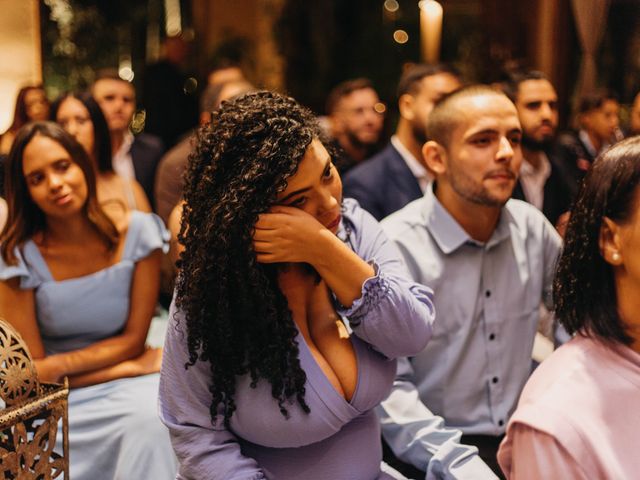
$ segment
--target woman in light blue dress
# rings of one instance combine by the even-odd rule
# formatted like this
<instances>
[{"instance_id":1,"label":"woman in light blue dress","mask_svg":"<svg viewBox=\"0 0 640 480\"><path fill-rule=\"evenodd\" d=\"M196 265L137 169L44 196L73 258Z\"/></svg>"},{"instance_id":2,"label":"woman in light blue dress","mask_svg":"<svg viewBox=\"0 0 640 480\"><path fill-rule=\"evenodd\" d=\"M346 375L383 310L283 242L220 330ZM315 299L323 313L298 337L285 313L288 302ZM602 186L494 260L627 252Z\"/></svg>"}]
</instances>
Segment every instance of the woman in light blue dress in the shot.
<instances>
[{"instance_id":1,"label":"woman in light blue dress","mask_svg":"<svg viewBox=\"0 0 640 480\"><path fill-rule=\"evenodd\" d=\"M59 381L66 375L70 382L69 411L70 476L74 479L167 479L175 477L176 463L166 430L158 420L156 410L161 350L145 348L145 340L157 299L161 250L166 248L167 233L158 217L140 212L129 212L116 226L97 204L94 168L83 147L60 127L50 122L37 122L26 126L18 132L6 165L5 185L9 211L7 224L0 235L0 316L6 318L22 335L31 352L41 381Z\"/></svg>"}]
</instances>

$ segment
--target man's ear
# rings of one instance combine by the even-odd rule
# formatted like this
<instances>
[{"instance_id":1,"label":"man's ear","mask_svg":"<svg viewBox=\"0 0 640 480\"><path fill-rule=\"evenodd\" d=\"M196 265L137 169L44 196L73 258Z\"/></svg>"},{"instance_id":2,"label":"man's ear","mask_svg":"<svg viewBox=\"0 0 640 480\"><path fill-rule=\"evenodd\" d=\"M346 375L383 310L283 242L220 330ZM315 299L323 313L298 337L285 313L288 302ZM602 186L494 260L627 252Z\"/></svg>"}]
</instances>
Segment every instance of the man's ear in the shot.
<instances>
[{"instance_id":1,"label":"man's ear","mask_svg":"<svg viewBox=\"0 0 640 480\"><path fill-rule=\"evenodd\" d=\"M592 111L588 111L590 112L585 112L579 115L578 118L578 122L580 127L588 130L592 129L593 125L593 118L594 112Z\"/></svg>"},{"instance_id":2,"label":"man's ear","mask_svg":"<svg viewBox=\"0 0 640 480\"><path fill-rule=\"evenodd\" d=\"M409 121L413 120L415 116L413 108L414 97L408 94L404 94L399 97L398 104L399 112L401 117Z\"/></svg>"},{"instance_id":3,"label":"man's ear","mask_svg":"<svg viewBox=\"0 0 640 480\"><path fill-rule=\"evenodd\" d=\"M614 266L622 265L623 259L621 249L621 243L620 228L614 221L607 217L604 217L600 230L599 237L599 244L601 255L606 262Z\"/></svg>"},{"instance_id":4,"label":"man's ear","mask_svg":"<svg viewBox=\"0 0 640 480\"><path fill-rule=\"evenodd\" d=\"M434 141L427 141L422 148L422 156L427 168L437 176L444 174L447 169L447 153L443 146Z\"/></svg>"},{"instance_id":5,"label":"man's ear","mask_svg":"<svg viewBox=\"0 0 640 480\"><path fill-rule=\"evenodd\" d=\"M340 112L334 112L332 115L328 116L329 121L332 135L335 136L341 135L344 131L344 121Z\"/></svg>"}]
</instances>

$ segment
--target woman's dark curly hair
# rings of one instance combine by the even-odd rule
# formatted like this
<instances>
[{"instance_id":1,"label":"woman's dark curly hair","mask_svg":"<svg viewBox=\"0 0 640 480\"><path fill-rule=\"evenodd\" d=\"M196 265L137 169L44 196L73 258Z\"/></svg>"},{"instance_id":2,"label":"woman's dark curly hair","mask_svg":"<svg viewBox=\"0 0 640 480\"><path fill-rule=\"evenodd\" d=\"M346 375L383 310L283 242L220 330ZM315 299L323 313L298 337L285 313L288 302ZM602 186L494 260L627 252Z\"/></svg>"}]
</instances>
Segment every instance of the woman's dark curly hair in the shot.
<instances>
[{"instance_id":1,"label":"woman's dark curly hair","mask_svg":"<svg viewBox=\"0 0 640 480\"><path fill-rule=\"evenodd\" d=\"M570 334L579 333L627 344L631 344L631 338L626 332L625 324L619 316L613 268L602 257L599 238L604 216L622 225L631 219L640 202L640 137L632 137L617 144L608 150L596 160L584 180L572 211L565 238L565 247L558 266L554 283L555 313Z\"/></svg>"},{"instance_id":2,"label":"woman's dark curly hair","mask_svg":"<svg viewBox=\"0 0 640 480\"><path fill-rule=\"evenodd\" d=\"M199 360L210 362L212 402L210 408L212 419L221 413L227 425L235 409L234 393L237 376L249 374L254 387L261 378L268 381L282 414L288 416L285 403L293 404L295 398L306 413L310 411L304 399L306 376L300 365L297 333L287 301L277 284L277 266L257 263L252 240L254 226L259 216L275 204L278 193L286 188L288 178L296 173L299 163L313 139L322 137L313 114L290 98L271 92L259 92L242 96L231 102L225 102L219 110L212 113L211 123L201 128L185 177L185 203L179 240L186 248L178 263L181 273L177 281L176 304L185 313L189 359L187 368Z\"/></svg>"}]
</instances>

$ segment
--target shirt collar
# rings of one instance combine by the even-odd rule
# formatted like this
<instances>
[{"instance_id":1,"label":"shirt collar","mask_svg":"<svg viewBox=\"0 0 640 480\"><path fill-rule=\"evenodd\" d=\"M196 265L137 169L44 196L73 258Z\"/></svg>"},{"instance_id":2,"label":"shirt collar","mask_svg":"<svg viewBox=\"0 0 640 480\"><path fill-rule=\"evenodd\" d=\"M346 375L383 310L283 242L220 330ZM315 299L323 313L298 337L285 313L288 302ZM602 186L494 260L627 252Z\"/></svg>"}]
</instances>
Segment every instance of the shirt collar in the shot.
<instances>
[{"instance_id":1,"label":"shirt collar","mask_svg":"<svg viewBox=\"0 0 640 480\"><path fill-rule=\"evenodd\" d=\"M128 130L124 134L122 143L120 147L117 152L114 152L114 156L124 156L129 154L134 138L133 134Z\"/></svg>"},{"instance_id":2,"label":"shirt collar","mask_svg":"<svg viewBox=\"0 0 640 480\"><path fill-rule=\"evenodd\" d=\"M416 179L431 179L430 175L426 169L405 146L401 142L397 135L393 135L390 141L393 146L398 152L404 160L412 173Z\"/></svg>"},{"instance_id":3,"label":"shirt collar","mask_svg":"<svg viewBox=\"0 0 640 480\"><path fill-rule=\"evenodd\" d=\"M546 154L542 150L534 153L540 157L540 164L537 170L533 165L523 158L521 165L520 173L522 177L522 175L534 176L539 176L544 178L548 178L551 168L550 163Z\"/></svg>"},{"instance_id":4,"label":"shirt collar","mask_svg":"<svg viewBox=\"0 0 640 480\"><path fill-rule=\"evenodd\" d=\"M596 157L598 153L590 139L589 135L585 130L581 129L578 134L580 139L588 152L592 157ZM603 144L603 145L600 151L604 150L608 144Z\"/></svg>"},{"instance_id":5,"label":"shirt collar","mask_svg":"<svg viewBox=\"0 0 640 480\"><path fill-rule=\"evenodd\" d=\"M510 215L505 207L502 208L499 220L495 230L486 244L473 239L466 232L444 207L438 200L433 191L435 183L431 181L424 196L425 202L424 221L427 228L442 251L446 255L450 254L465 244L470 244L489 249L501 242L510 236Z\"/></svg>"}]
</instances>

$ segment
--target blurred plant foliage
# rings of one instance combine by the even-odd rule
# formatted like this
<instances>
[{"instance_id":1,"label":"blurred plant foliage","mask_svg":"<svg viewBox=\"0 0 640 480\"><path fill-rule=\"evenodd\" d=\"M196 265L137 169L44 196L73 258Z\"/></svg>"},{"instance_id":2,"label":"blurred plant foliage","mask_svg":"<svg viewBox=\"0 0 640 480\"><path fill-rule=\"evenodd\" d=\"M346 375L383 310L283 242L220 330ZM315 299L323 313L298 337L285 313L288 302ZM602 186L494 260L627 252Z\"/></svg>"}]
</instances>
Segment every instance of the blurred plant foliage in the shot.
<instances>
[{"instance_id":1,"label":"blurred plant foliage","mask_svg":"<svg viewBox=\"0 0 640 480\"><path fill-rule=\"evenodd\" d=\"M125 52L131 52L133 46L141 37L144 42L147 11L151 3L161 3L161 0L104 0L100 1L76 0L44 0L41 4L41 19L43 74L49 96L53 98L63 91L86 88L93 80L96 71L102 68L117 68L119 56ZM142 48L142 58L144 62L144 48Z\"/></svg>"}]
</instances>

